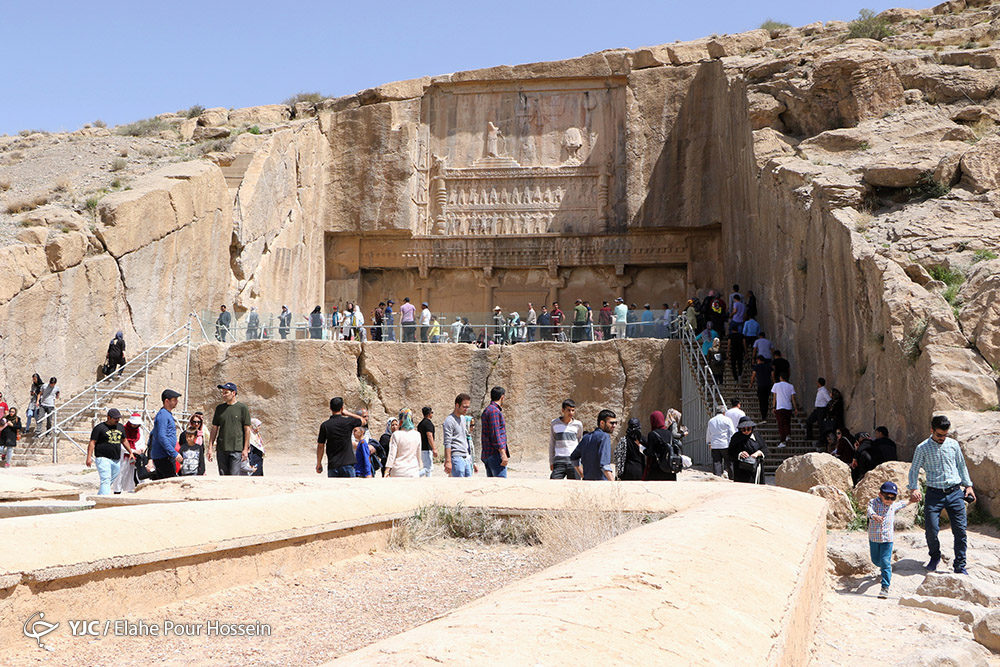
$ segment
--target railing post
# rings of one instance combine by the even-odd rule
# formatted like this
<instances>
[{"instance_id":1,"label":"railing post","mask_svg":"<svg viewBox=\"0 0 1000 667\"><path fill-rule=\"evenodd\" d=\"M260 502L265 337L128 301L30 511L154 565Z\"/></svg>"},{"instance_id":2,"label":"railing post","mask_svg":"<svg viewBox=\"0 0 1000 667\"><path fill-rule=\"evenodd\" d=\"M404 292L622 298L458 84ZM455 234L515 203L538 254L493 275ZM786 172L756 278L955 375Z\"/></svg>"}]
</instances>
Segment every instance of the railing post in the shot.
<instances>
[{"instance_id":1,"label":"railing post","mask_svg":"<svg viewBox=\"0 0 1000 667\"><path fill-rule=\"evenodd\" d=\"M53 459L53 463L58 463L58 429L56 428L58 425L58 408L54 406L52 414L52 422L53 426L52 430L53 444L52 442L53 451L52 455ZM46 419L48 416L46 413Z\"/></svg>"},{"instance_id":2,"label":"railing post","mask_svg":"<svg viewBox=\"0 0 1000 667\"><path fill-rule=\"evenodd\" d=\"M145 362L143 374L143 391L142 412L145 417L147 410L148 382L149 360L149 352L148 348L145 352Z\"/></svg>"},{"instance_id":3,"label":"railing post","mask_svg":"<svg viewBox=\"0 0 1000 667\"><path fill-rule=\"evenodd\" d=\"M190 320L187 325L186 348L186 362L184 386L184 401L183 412L187 414L188 406L189 380L191 355L191 342L192 328Z\"/></svg>"}]
</instances>

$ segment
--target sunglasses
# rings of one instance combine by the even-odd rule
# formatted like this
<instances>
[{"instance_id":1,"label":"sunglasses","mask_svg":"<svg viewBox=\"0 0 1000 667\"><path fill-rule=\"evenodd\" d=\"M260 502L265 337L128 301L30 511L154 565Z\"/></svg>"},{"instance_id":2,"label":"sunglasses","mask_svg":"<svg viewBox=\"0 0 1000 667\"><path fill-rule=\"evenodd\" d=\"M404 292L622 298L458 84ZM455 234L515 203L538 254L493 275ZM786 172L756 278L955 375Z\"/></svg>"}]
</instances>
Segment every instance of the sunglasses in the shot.
<instances>
[{"instance_id":1,"label":"sunglasses","mask_svg":"<svg viewBox=\"0 0 1000 667\"><path fill-rule=\"evenodd\" d=\"M887 500L894 500L898 497L897 496L896 494L891 494L885 493L887 494L883 494Z\"/></svg>"}]
</instances>

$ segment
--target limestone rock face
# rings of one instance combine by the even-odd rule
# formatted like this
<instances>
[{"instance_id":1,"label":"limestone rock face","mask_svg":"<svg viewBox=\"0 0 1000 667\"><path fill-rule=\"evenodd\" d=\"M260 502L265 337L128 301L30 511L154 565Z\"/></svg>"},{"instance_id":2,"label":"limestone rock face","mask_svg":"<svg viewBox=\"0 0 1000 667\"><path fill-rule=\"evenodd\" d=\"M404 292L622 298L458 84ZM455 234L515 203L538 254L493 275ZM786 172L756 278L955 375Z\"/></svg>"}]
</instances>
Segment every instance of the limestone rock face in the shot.
<instances>
[{"instance_id":1,"label":"limestone rock face","mask_svg":"<svg viewBox=\"0 0 1000 667\"><path fill-rule=\"evenodd\" d=\"M961 161L962 176L974 192L983 192L1000 187L1000 137L992 136L982 140L963 154Z\"/></svg>"},{"instance_id":2,"label":"limestone rock face","mask_svg":"<svg viewBox=\"0 0 1000 667\"><path fill-rule=\"evenodd\" d=\"M1000 610L994 609L989 612L979 621L973 627L973 634L976 640L981 644L994 651L1000 652Z\"/></svg>"},{"instance_id":3,"label":"limestone rock face","mask_svg":"<svg viewBox=\"0 0 1000 667\"><path fill-rule=\"evenodd\" d=\"M192 118L190 119L186 119L179 124L178 130L181 141L192 141L195 131L198 127L198 122L197 118Z\"/></svg>"},{"instance_id":4,"label":"limestone rock face","mask_svg":"<svg viewBox=\"0 0 1000 667\"><path fill-rule=\"evenodd\" d=\"M911 68L900 71L899 79L906 88L917 88L923 91L926 99L932 103L949 103L962 99L976 101L988 98L1000 82L1000 73L986 70L978 70L967 67L960 67L922 63L914 63Z\"/></svg>"},{"instance_id":5,"label":"limestone rock face","mask_svg":"<svg viewBox=\"0 0 1000 667\"><path fill-rule=\"evenodd\" d=\"M762 166L773 158L786 156L794 154L796 141L771 128L765 128L760 130L755 130L753 134L754 142L754 155L758 165Z\"/></svg>"},{"instance_id":6,"label":"limestone rock face","mask_svg":"<svg viewBox=\"0 0 1000 667\"><path fill-rule=\"evenodd\" d=\"M82 232L69 232L71 233L57 235L46 245L45 250L51 271L61 271L78 264L82 261L87 247L87 238Z\"/></svg>"},{"instance_id":7,"label":"limestone rock face","mask_svg":"<svg viewBox=\"0 0 1000 667\"><path fill-rule=\"evenodd\" d=\"M866 166L864 176L865 182L876 186L901 188L918 186L922 177L933 174L943 159L951 155L960 155L968 149L967 145L961 142L946 141L928 146L911 146L896 148L877 156L875 160Z\"/></svg>"},{"instance_id":8,"label":"limestone rock face","mask_svg":"<svg viewBox=\"0 0 1000 667\"><path fill-rule=\"evenodd\" d=\"M784 104L768 94L759 92L751 92L748 94L750 114L751 129L758 130L766 127L781 131L784 127L779 115L787 108Z\"/></svg>"},{"instance_id":9,"label":"limestone rock face","mask_svg":"<svg viewBox=\"0 0 1000 667\"><path fill-rule=\"evenodd\" d=\"M232 126L249 125L269 125L281 123L288 120L291 116L291 112L288 106L281 104L276 104L234 109L228 113L228 124Z\"/></svg>"},{"instance_id":10,"label":"limestone rock face","mask_svg":"<svg viewBox=\"0 0 1000 667\"><path fill-rule=\"evenodd\" d=\"M758 29L742 33L713 38L708 41L707 48L710 57L717 58L740 55L763 47L770 39L770 33L766 30Z\"/></svg>"},{"instance_id":11,"label":"limestone rock face","mask_svg":"<svg viewBox=\"0 0 1000 667\"><path fill-rule=\"evenodd\" d=\"M785 122L789 129L796 134L814 135L825 130L856 125L863 120L880 117L888 111L904 105L903 85L889 61L884 55L873 51L849 50L829 54L816 61L811 83L789 81L779 88L777 98L786 104Z\"/></svg>"},{"instance_id":12,"label":"limestone rock face","mask_svg":"<svg viewBox=\"0 0 1000 667\"><path fill-rule=\"evenodd\" d=\"M1000 436L1000 413L993 411L985 413L967 412L958 412L948 413L953 425L953 431L961 446L977 498L977 504L981 503L994 517L1000 515Z\"/></svg>"},{"instance_id":13,"label":"limestone rock face","mask_svg":"<svg viewBox=\"0 0 1000 667\"><path fill-rule=\"evenodd\" d=\"M942 573L928 573L916 592L919 595L950 598L986 607L994 607L1000 604L1000 587L987 581L965 575Z\"/></svg>"},{"instance_id":14,"label":"limestone rock face","mask_svg":"<svg viewBox=\"0 0 1000 667\"><path fill-rule=\"evenodd\" d=\"M565 397L576 400L578 418L592 431L600 408L614 409L622 425L632 416L638 417L647 431L649 412L679 404L679 397L668 379L679 372L679 351L674 341L639 340L562 346L566 354L552 355L555 343L539 343L481 350L465 344L409 345L370 342L354 343L303 340L299 341L250 341L225 347L218 344L201 345L192 358L193 377L203 378L191 391L192 409L213 409L218 395L215 385L232 380L240 389L240 397L267 426L280 424L280 436L266 442L277 451L299 451L305 443L314 446L319 424L328 417L328 399L340 394L350 409L370 408L372 434L383 432L387 418L406 406L419 415L423 405L433 407L438 428L453 408L456 394L466 392L472 397L469 414L478 416L489 403L489 390L502 385L508 393L503 406L513 462L547 460L549 426ZM260 372L262 368L282 368L280 381ZM313 381L317 367L330 376L321 382ZM545 378L544 382L524 382L523 377ZM290 393L285 386L307 387ZM701 443L684 443L685 447L705 446ZM576 381L580 377L588 378L587 384Z\"/></svg>"},{"instance_id":15,"label":"limestone rock face","mask_svg":"<svg viewBox=\"0 0 1000 667\"><path fill-rule=\"evenodd\" d=\"M230 131L224 127L214 126L199 126L192 129L191 139L196 142L224 138L230 136Z\"/></svg>"},{"instance_id":16,"label":"limestone rock face","mask_svg":"<svg viewBox=\"0 0 1000 667\"><path fill-rule=\"evenodd\" d=\"M853 485L849 467L844 463L830 454L820 453L808 453L803 455L791 457L782 462L775 474L775 481L778 486L789 488L804 492L808 492L811 487L819 485L832 487L849 493Z\"/></svg>"},{"instance_id":17,"label":"limestone rock face","mask_svg":"<svg viewBox=\"0 0 1000 667\"><path fill-rule=\"evenodd\" d=\"M987 667L993 663L993 657L989 650L969 639L962 637L950 637L940 636L940 647L931 650L921 649L904 657L895 667Z\"/></svg>"},{"instance_id":18,"label":"limestone rock face","mask_svg":"<svg viewBox=\"0 0 1000 667\"><path fill-rule=\"evenodd\" d=\"M854 516L854 511L849 497L843 490L835 487L823 485L819 485L808 488L808 493L822 497L827 501L827 529L842 529L847 528Z\"/></svg>"},{"instance_id":19,"label":"limestone rock face","mask_svg":"<svg viewBox=\"0 0 1000 667\"><path fill-rule=\"evenodd\" d=\"M994 366L1000 367L1000 259L976 263L962 288L961 294L963 302L960 318L962 329L975 343L977 348L986 360Z\"/></svg>"}]
</instances>

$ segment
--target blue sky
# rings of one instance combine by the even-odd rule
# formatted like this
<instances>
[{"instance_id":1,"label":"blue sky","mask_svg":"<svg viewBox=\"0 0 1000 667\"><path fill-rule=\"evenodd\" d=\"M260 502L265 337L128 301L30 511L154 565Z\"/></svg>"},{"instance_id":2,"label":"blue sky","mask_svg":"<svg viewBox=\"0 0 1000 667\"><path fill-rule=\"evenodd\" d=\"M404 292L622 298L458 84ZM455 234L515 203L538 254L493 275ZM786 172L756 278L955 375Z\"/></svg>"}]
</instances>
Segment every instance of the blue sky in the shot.
<instances>
[{"instance_id":1,"label":"blue sky","mask_svg":"<svg viewBox=\"0 0 1000 667\"><path fill-rule=\"evenodd\" d=\"M648 0L555 2L511 0L503 2L335 2L288 1L196 2L0 0L0 20L4 26L0 47L4 75L0 100L0 134L13 134L23 129L72 130L99 118L111 126L194 105L239 107L280 102L298 92L319 92L336 97L385 82L489 66L569 58L612 47L636 47L753 29L768 17L798 26L819 20L851 20L862 7L880 11L901 2L806 2L799 0L730 1Z\"/></svg>"}]
</instances>

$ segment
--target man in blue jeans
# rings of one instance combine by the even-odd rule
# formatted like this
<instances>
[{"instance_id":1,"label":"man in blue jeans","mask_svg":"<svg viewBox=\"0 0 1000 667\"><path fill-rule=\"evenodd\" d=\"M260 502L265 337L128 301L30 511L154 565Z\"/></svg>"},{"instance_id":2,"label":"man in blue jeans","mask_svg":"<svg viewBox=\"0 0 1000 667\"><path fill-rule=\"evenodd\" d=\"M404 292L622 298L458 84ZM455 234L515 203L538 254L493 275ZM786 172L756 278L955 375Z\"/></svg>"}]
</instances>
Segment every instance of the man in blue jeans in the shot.
<instances>
[{"instance_id":1,"label":"man in blue jeans","mask_svg":"<svg viewBox=\"0 0 1000 667\"><path fill-rule=\"evenodd\" d=\"M471 440L468 436L465 416L468 411L472 398L467 394L462 393L456 396L454 410L445 418L442 429L445 454L445 473L453 477L471 477L474 472L478 472L478 468L473 461Z\"/></svg>"},{"instance_id":2,"label":"man in blue jeans","mask_svg":"<svg viewBox=\"0 0 1000 667\"><path fill-rule=\"evenodd\" d=\"M947 509L954 538L954 554L953 568L955 573L966 574L967 521L966 502L975 502L975 495L964 458L957 440L947 437L951 425L946 415L933 416L931 424L932 432L929 438L917 446L915 450L907 484L912 502L919 501L921 494L918 488L918 478L921 467L925 470L927 487L924 509L925 533L930 559L925 568L934 572L942 559L938 535L941 509Z\"/></svg>"},{"instance_id":3,"label":"man in blue jeans","mask_svg":"<svg viewBox=\"0 0 1000 667\"><path fill-rule=\"evenodd\" d=\"M330 401L331 418L321 424L318 437L316 473L323 473L323 454L327 456L327 477L356 477L356 456L351 439L354 428L367 425L367 418L344 410L343 397L334 397Z\"/></svg>"},{"instance_id":4,"label":"man in blue jeans","mask_svg":"<svg viewBox=\"0 0 1000 667\"><path fill-rule=\"evenodd\" d=\"M491 391L491 403L483 412L481 418L481 459L484 463L488 477L507 477L507 466L509 459L509 452L502 406L505 395L505 389L499 386L494 386Z\"/></svg>"},{"instance_id":5,"label":"man in blue jeans","mask_svg":"<svg viewBox=\"0 0 1000 667\"><path fill-rule=\"evenodd\" d=\"M112 408L107 411L106 421L99 424L93 428L89 441L86 462L87 468L96 465L99 476L99 495L106 495L111 493L111 483L119 475L121 455L121 445L124 440L124 429L119 423L121 415L118 409Z\"/></svg>"}]
</instances>

